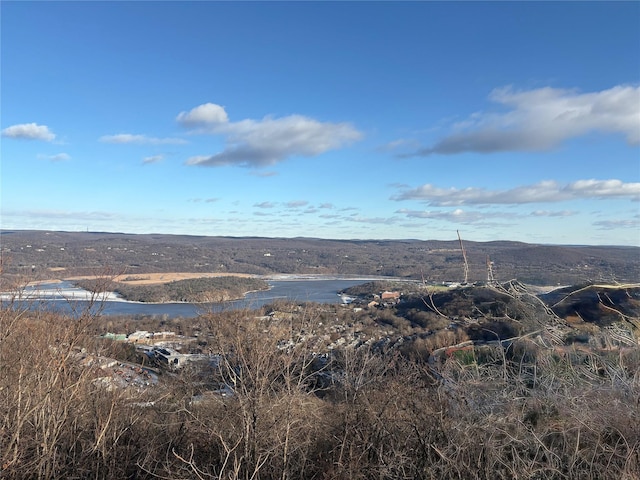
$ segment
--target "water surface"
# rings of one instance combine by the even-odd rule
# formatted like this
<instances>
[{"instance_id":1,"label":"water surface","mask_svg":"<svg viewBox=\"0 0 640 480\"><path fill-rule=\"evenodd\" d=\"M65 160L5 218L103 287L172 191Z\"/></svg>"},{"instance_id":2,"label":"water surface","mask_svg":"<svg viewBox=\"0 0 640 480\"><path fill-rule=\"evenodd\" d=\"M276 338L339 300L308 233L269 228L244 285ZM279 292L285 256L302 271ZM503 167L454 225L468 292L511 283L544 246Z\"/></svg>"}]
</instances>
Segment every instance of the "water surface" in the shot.
<instances>
[{"instance_id":1,"label":"water surface","mask_svg":"<svg viewBox=\"0 0 640 480\"><path fill-rule=\"evenodd\" d=\"M144 303L123 301L112 294L97 299L91 308L93 312L99 312L103 315L123 315L132 316L141 315L164 316L168 318L192 318L208 311L218 311L240 309L256 309L278 300L287 300L301 302L332 303L341 303L342 299L338 292L349 287L367 282L369 279L319 279L294 278L285 280L269 280L270 290L251 292L246 295L244 299L226 302L201 304L183 303ZM68 314L80 314L91 306L91 293L75 287L69 281L60 283L46 283L28 287L23 291L23 295L30 298L23 301L30 303L31 308L42 308Z\"/></svg>"}]
</instances>

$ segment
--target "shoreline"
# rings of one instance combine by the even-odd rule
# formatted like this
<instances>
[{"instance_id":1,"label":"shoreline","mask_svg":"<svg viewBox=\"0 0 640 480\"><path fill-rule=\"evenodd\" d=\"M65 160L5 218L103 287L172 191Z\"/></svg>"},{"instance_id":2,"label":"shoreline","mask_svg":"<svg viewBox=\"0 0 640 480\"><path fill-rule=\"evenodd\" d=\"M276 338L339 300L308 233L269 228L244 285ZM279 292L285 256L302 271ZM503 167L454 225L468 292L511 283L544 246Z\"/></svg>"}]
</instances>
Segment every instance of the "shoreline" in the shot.
<instances>
[{"instance_id":1,"label":"shoreline","mask_svg":"<svg viewBox=\"0 0 640 480\"><path fill-rule=\"evenodd\" d=\"M244 300L250 293L267 292L273 289L273 284L266 289L250 290L243 293L242 297L233 298L219 302L144 302L124 299L115 292L109 292L95 293L78 287L54 288L37 288L42 285L56 285L72 282L80 277L71 277L63 279L42 280L31 282L14 292L0 292L0 301L4 302L19 301L23 302L52 301L80 301L100 303L107 302L113 302L137 305L195 305L218 304ZM404 279L398 279L390 277L371 277L355 275L300 274L275 274L271 275L242 275L248 277L258 278L267 282L295 282L352 280L357 281L394 280L415 281ZM219 276L239 276L232 274L224 274Z\"/></svg>"},{"instance_id":2,"label":"shoreline","mask_svg":"<svg viewBox=\"0 0 640 480\"><path fill-rule=\"evenodd\" d=\"M108 292L94 293L80 288L52 290L35 290L27 292L22 291L17 293L5 292L0 292L0 301L18 301L23 302L34 301L82 301L99 303L106 302L114 302L141 305L186 305L190 304L194 305L219 304L241 300L245 299L247 295L251 293L272 290L272 285L268 289L262 290L252 290L243 293L242 297L232 298L221 301L190 302L186 301L150 302L128 300L123 298L115 292Z\"/></svg>"}]
</instances>

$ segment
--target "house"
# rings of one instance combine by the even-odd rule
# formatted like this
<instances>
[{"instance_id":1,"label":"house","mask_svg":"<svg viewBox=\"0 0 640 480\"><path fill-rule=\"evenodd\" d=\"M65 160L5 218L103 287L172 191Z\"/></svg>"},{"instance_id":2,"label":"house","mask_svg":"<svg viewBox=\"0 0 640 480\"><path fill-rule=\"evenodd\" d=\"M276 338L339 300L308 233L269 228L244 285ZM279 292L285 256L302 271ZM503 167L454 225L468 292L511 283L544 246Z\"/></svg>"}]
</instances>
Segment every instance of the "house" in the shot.
<instances>
[{"instance_id":1,"label":"house","mask_svg":"<svg viewBox=\"0 0 640 480\"><path fill-rule=\"evenodd\" d=\"M154 358L159 362L171 368L177 368L181 367L184 362L184 356L175 350L163 347L154 347L153 352Z\"/></svg>"},{"instance_id":2,"label":"house","mask_svg":"<svg viewBox=\"0 0 640 480\"><path fill-rule=\"evenodd\" d=\"M131 333L128 337L128 341L134 343L136 343L148 339L152 338L153 334L147 331L138 331Z\"/></svg>"},{"instance_id":3,"label":"house","mask_svg":"<svg viewBox=\"0 0 640 480\"><path fill-rule=\"evenodd\" d=\"M159 339L163 339L172 338L176 336L175 332L169 331L163 331L159 332L154 332L152 336L154 340Z\"/></svg>"},{"instance_id":4,"label":"house","mask_svg":"<svg viewBox=\"0 0 640 480\"><path fill-rule=\"evenodd\" d=\"M390 292L391 291L386 291L381 294L381 300L386 301L395 301L395 302L399 301L401 294L401 293L396 291Z\"/></svg>"},{"instance_id":5,"label":"house","mask_svg":"<svg viewBox=\"0 0 640 480\"><path fill-rule=\"evenodd\" d=\"M207 362L212 365L216 365L220 361L219 356L215 355L213 356L201 354L184 354L167 347L160 347L156 346L150 351L151 355L157 362L166 366L172 369L178 369L184 367L187 363L203 362Z\"/></svg>"}]
</instances>

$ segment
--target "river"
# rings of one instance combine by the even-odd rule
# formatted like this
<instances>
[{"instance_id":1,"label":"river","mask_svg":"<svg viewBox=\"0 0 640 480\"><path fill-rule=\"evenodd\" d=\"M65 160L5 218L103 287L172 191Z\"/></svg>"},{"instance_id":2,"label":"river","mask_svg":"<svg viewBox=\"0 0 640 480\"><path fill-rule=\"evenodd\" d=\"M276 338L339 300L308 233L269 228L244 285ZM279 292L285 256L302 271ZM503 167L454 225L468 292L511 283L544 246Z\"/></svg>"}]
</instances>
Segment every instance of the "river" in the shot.
<instances>
[{"instance_id":1,"label":"river","mask_svg":"<svg viewBox=\"0 0 640 480\"><path fill-rule=\"evenodd\" d=\"M244 299L226 302L206 304L178 303L145 303L124 301L111 293L99 298L92 307L92 312L107 315L148 316L163 316L167 318L193 318L205 312L244 309L255 309L278 300L324 303L342 303L343 299L338 292L349 287L373 280L365 278L325 278L315 279L295 277L269 280L270 289L266 291L249 292ZM69 282L43 283L25 288L22 293L23 298L16 304L27 305L33 309L38 308L76 315L87 310L90 305L90 292L78 288ZM8 298L5 293L3 302L7 302Z\"/></svg>"}]
</instances>

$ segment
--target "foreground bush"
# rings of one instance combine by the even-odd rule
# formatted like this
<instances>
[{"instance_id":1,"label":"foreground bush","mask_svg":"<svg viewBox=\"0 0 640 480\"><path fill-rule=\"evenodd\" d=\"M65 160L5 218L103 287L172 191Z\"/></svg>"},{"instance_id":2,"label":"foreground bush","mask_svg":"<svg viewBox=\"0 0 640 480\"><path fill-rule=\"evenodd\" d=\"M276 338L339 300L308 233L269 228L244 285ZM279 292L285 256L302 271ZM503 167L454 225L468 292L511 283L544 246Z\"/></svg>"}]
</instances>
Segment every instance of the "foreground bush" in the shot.
<instances>
[{"instance_id":1,"label":"foreground bush","mask_svg":"<svg viewBox=\"0 0 640 480\"><path fill-rule=\"evenodd\" d=\"M213 313L200 318L216 333L209 344L219 355L219 362L206 372L164 375L159 385L145 390L106 389L96 378L102 374L82 360L92 353L112 354L93 337L102 319L86 315L73 319L53 314L3 309L0 313L0 478L86 478L365 479L522 478L555 479L640 478L640 356L636 347L610 354L574 350L567 347L545 348L532 342L456 352L439 364L365 346L321 356L306 339L316 320L303 311L285 321L255 317L252 312ZM216 394L215 385L232 387L233 395Z\"/></svg>"}]
</instances>

